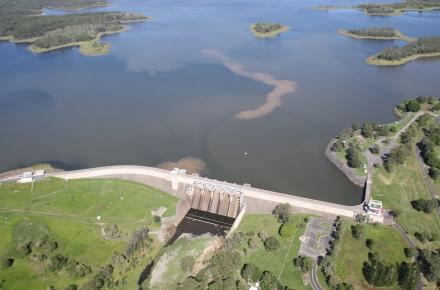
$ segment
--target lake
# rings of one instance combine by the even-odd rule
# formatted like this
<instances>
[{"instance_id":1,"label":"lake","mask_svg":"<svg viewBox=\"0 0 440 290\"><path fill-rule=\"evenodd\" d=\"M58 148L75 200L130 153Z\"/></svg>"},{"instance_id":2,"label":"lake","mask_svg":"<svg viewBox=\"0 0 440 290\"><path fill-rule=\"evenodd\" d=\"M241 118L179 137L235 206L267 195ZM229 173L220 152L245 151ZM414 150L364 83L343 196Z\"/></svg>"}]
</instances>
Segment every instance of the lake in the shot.
<instances>
[{"instance_id":1,"label":"lake","mask_svg":"<svg viewBox=\"0 0 440 290\"><path fill-rule=\"evenodd\" d=\"M69 169L118 164L154 165L187 157L202 158L208 166L202 175L231 182L248 183L255 187L350 205L360 203L362 190L354 185L325 158L324 151L327 142L343 128L355 121L391 122L396 120L392 108L402 100L420 95L439 95L440 59L414 61L404 66L385 68L366 65L364 59L388 46L403 45L401 41L363 41L350 39L336 33L337 29L373 26L391 26L412 37L440 34L440 12L408 13L394 17L371 17L354 10L321 11L310 9L317 5L346 4L355 2L308 0L290 1L238 0L172 0L123 0L111 2L109 7L97 9L135 12L154 17L152 21L135 24L125 33L105 37L103 41L111 43L111 55L85 58L76 48L35 55L23 45L0 42L0 171L39 162L51 162L62 168ZM236 118L237 113L259 107L273 87L255 79L235 73L219 59L206 54L203 50L214 50L249 73L262 72L278 80L287 80L296 83L296 90L281 97L282 105L262 117L246 120ZM249 32L249 24L259 21L274 21L290 26L290 30L273 39L257 39ZM45 10L45 15L65 12Z\"/></svg>"}]
</instances>

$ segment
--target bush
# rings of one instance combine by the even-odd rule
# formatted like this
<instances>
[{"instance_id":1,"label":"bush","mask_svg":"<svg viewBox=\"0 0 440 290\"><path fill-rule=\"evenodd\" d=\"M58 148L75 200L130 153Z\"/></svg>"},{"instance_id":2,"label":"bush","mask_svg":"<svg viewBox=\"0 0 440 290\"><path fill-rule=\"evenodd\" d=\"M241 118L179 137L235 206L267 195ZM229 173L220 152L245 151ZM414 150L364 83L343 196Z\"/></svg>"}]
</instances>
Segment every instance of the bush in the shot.
<instances>
[{"instance_id":1,"label":"bush","mask_svg":"<svg viewBox=\"0 0 440 290\"><path fill-rule=\"evenodd\" d=\"M295 233L297 228L295 223L291 222L286 222L280 226L279 233L282 237L287 238L291 238L294 234Z\"/></svg>"},{"instance_id":2,"label":"bush","mask_svg":"<svg viewBox=\"0 0 440 290\"><path fill-rule=\"evenodd\" d=\"M14 261L14 259L12 258L2 258L1 265L0 269L4 269L9 268L13 265Z\"/></svg>"},{"instance_id":3,"label":"bush","mask_svg":"<svg viewBox=\"0 0 440 290\"><path fill-rule=\"evenodd\" d=\"M435 180L439 179L440 175L440 170L439 168L431 167L429 170L429 176L434 180Z\"/></svg>"},{"instance_id":4,"label":"bush","mask_svg":"<svg viewBox=\"0 0 440 290\"><path fill-rule=\"evenodd\" d=\"M373 239L366 239L366 247L370 249L371 251L374 246L374 244L375 244Z\"/></svg>"},{"instance_id":5,"label":"bush","mask_svg":"<svg viewBox=\"0 0 440 290\"><path fill-rule=\"evenodd\" d=\"M256 237L252 237L250 238L249 238L247 243L249 248L252 249L256 249L258 246L257 240L258 241Z\"/></svg>"},{"instance_id":6,"label":"bush","mask_svg":"<svg viewBox=\"0 0 440 290\"><path fill-rule=\"evenodd\" d=\"M399 209L394 209L389 212L391 216L394 216L392 217L397 218L400 214L401 213Z\"/></svg>"},{"instance_id":7,"label":"bush","mask_svg":"<svg viewBox=\"0 0 440 290\"><path fill-rule=\"evenodd\" d=\"M358 224L357 224L353 226L351 226L351 230L352 236L356 239L360 239L360 238L362 234L363 229L362 225Z\"/></svg>"},{"instance_id":8,"label":"bush","mask_svg":"<svg viewBox=\"0 0 440 290\"><path fill-rule=\"evenodd\" d=\"M373 146L369 148L369 151L374 154L378 154L380 153L380 149L379 145L376 144L374 145Z\"/></svg>"},{"instance_id":9,"label":"bush","mask_svg":"<svg viewBox=\"0 0 440 290\"><path fill-rule=\"evenodd\" d=\"M156 223L160 223L161 221L161 217L160 216L154 215L153 217L153 221Z\"/></svg>"},{"instance_id":10,"label":"bush","mask_svg":"<svg viewBox=\"0 0 440 290\"><path fill-rule=\"evenodd\" d=\"M51 258L48 266L48 270L51 272L55 272L60 270L65 266L67 265L68 259L67 257L60 254L57 254Z\"/></svg>"},{"instance_id":11,"label":"bush","mask_svg":"<svg viewBox=\"0 0 440 290\"><path fill-rule=\"evenodd\" d=\"M264 242L264 246L267 251L271 251L272 252L277 250L280 246L280 244L278 240L273 236L269 236Z\"/></svg>"},{"instance_id":12,"label":"bush","mask_svg":"<svg viewBox=\"0 0 440 290\"><path fill-rule=\"evenodd\" d=\"M29 241L25 241L27 242L21 242L17 245L16 249L20 254L25 256L30 254L32 251L32 243Z\"/></svg>"},{"instance_id":13,"label":"bush","mask_svg":"<svg viewBox=\"0 0 440 290\"><path fill-rule=\"evenodd\" d=\"M252 263L248 263L243 266L241 272L241 276L242 276L244 280L254 282L258 281L261 276L261 272L259 268L253 264Z\"/></svg>"},{"instance_id":14,"label":"bush","mask_svg":"<svg viewBox=\"0 0 440 290\"><path fill-rule=\"evenodd\" d=\"M333 145L332 144L331 150L337 152L341 152L344 148L345 147L342 141L338 138Z\"/></svg>"},{"instance_id":15,"label":"bush","mask_svg":"<svg viewBox=\"0 0 440 290\"><path fill-rule=\"evenodd\" d=\"M268 238L268 234L264 231L262 231L258 233L258 237L260 238L261 242L263 242Z\"/></svg>"}]
</instances>

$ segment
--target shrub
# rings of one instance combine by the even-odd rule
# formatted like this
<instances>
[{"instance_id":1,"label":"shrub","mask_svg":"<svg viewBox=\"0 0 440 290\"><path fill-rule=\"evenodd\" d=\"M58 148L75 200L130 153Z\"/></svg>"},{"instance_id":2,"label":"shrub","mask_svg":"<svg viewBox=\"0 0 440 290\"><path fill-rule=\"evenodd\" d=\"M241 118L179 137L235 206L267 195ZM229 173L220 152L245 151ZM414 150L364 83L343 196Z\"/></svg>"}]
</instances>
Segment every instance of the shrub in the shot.
<instances>
[{"instance_id":1,"label":"shrub","mask_svg":"<svg viewBox=\"0 0 440 290\"><path fill-rule=\"evenodd\" d=\"M351 226L351 230L352 236L356 239L360 239L360 238L362 234L363 229L362 225L358 224L357 224L353 226Z\"/></svg>"},{"instance_id":2,"label":"shrub","mask_svg":"<svg viewBox=\"0 0 440 290\"><path fill-rule=\"evenodd\" d=\"M32 250L32 243L29 241L25 241L27 242L21 242L17 245L16 249L20 254L25 256L30 254Z\"/></svg>"},{"instance_id":3,"label":"shrub","mask_svg":"<svg viewBox=\"0 0 440 290\"><path fill-rule=\"evenodd\" d=\"M372 239L366 239L366 247L370 249L371 251L374 245L374 240Z\"/></svg>"},{"instance_id":4,"label":"shrub","mask_svg":"<svg viewBox=\"0 0 440 290\"><path fill-rule=\"evenodd\" d=\"M249 238L247 243L249 248L252 249L256 249L258 247L257 238L253 237L252 237L250 238Z\"/></svg>"},{"instance_id":5,"label":"shrub","mask_svg":"<svg viewBox=\"0 0 440 290\"><path fill-rule=\"evenodd\" d=\"M276 251L280 246L280 244L278 240L273 236L269 236L264 242L264 246L267 251Z\"/></svg>"},{"instance_id":6,"label":"shrub","mask_svg":"<svg viewBox=\"0 0 440 290\"><path fill-rule=\"evenodd\" d=\"M55 272L60 270L65 266L67 265L68 259L67 257L60 254L57 254L51 258L48 266L48 270L51 272Z\"/></svg>"},{"instance_id":7,"label":"shrub","mask_svg":"<svg viewBox=\"0 0 440 290\"><path fill-rule=\"evenodd\" d=\"M258 281L261 276L261 272L257 266L251 263L250 263L243 265L241 272L241 276L242 276L244 280L254 282Z\"/></svg>"},{"instance_id":8,"label":"shrub","mask_svg":"<svg viewBox=\"0 0 440 290\"><path fill-rule=\"evenodd\" d=\"M267 233L264 231L262 231L258 233L258 237L260 238L261 242L264 242L268 237Z\"/></svg>"},{"instance_id":9,"label":"shrub","mask_svg":"<svg viewBox=\"0 0 440 290\"><path fill-rule=\"evenodd\" d=\"M280 227L279 233L282 237L287 238L291 238L294 234L295 233L297 228L295 223L291 222L287 222L283 224Z\"/></svg>"},{"instance_id":10,"label":"shrub","mask_svg":"<svg viewBox=\"0 0 440 290\"><path fill-rule=\"evenodd\" d=\"M4 269L9 268L13 265L14 261L14 259L12 258L2 258L1 262L1 266L0 269Z\"/></svg>"},{"instance_id":11,"label":"shrub","mask_svg":"<svg viewBox=\"0 0 440 290\"><path fill-rule=\"evenodd\" d=\"M415 250L412 248L405 247L404 249L404 253L407 258L411 258L414 257L415 253Z\"/></svg>"},{"instance_id":12,"label":"shrub","mask_svg":"<svg viewBox=\"0 0 440 290\"><path fill-rule=\"evenodd\" d=\"M332 144L331 150L337 152L341 152L344 148L345 147L342 141L338 138L333 145Z\"/></svg>"},{"instance_id":13,"label":"shrub","mask_svg":"<svg viewBox=\"0 0 440 290\"><path fill-rule=\"evenodd\" d=\"M161 217L157 215L154 215L153 217L153 221L156 223L160 223L161 221Z\"/></svg>"}]
</instances>

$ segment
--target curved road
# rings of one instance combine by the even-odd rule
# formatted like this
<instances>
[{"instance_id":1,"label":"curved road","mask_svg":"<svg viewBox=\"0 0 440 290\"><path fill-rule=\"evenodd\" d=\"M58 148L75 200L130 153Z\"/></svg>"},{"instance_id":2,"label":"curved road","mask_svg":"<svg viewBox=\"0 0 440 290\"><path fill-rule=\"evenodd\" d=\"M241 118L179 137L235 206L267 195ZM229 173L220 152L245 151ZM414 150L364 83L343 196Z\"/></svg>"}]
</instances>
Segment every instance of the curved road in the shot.
<instances>
[{"instance_id":1,"label":"curved road","mask_svg":"<svg viewBox=\"0 0 440 290\"><path fill-rule=\"evenodd\" d=\"M309 270L309 278L311 287L315 290L324 290L326 289L322 288L317 277L317 268L318 268L316 263L314 263L312 268L310 272Z\"/></svg>"}]
</instances>

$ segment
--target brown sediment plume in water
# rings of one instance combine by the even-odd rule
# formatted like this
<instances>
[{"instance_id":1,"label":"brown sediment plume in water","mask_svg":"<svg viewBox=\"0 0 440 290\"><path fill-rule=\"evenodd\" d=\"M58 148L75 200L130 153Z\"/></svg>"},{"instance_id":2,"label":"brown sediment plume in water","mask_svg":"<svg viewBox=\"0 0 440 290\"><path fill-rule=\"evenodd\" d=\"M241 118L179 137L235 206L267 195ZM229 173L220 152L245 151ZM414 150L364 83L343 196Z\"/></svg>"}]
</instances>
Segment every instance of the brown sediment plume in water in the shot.
<instances>
[{"instance_id":1,"label":"brown sediment plume in water","mask_svg":"<svg viewBox=\"0 0 440 290\"><path fill-rule=\"evenodd\" d=\"M205 170L206 168L206 164L202 159L193 157L187 157L179 160L175 162L171 161L164 162L157 165L156 167L163 169L170 170L175 169L173 168L185 169L189 175L195 173L199 174Z\"/></svg>"},{"instance_id":2,"label":"brown sediment plume in water","mask_svg":"<svg viewBox=\"0 0 440 290\"><path fill-rule=\"evenodd\" d=\"M236 117L240 119L255 119L266 115L272 112L273 110L282 105L281 98L285 95L294 92L297 86L296 82L288 80L277 80L270 74L258 72L248 72L242 64L234 62L216 50L211 50L205 49L201 51L207 56L218 59L232 72L237 75L247 77L274 87L272 91L267 94L266 103L254 109L243 111L237 114Z\"/></svg>"}]
</instances>

